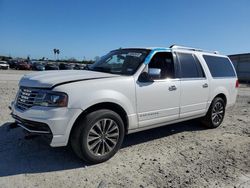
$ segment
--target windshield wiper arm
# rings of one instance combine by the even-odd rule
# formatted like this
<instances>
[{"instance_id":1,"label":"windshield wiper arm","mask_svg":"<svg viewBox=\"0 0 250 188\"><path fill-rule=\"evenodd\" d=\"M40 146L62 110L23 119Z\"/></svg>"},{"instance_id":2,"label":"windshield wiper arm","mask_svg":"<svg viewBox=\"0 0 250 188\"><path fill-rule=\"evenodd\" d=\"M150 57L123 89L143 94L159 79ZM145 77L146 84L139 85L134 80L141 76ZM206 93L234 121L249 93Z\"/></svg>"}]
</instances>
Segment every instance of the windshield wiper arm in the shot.
<instances>
[{"instance_id":1,"label":"windshield wiper arm","mask_svg":"<svg viewBox=\"0 0 250 188\"><path fill-rule=\"evenodd\" d=\"M98 67L94 67L90 70L97 71L104 72L108 73L112 73L111 72L110 70L112 69L104 67L100 67L96 66Z\"/></svg>"}]
</instances>

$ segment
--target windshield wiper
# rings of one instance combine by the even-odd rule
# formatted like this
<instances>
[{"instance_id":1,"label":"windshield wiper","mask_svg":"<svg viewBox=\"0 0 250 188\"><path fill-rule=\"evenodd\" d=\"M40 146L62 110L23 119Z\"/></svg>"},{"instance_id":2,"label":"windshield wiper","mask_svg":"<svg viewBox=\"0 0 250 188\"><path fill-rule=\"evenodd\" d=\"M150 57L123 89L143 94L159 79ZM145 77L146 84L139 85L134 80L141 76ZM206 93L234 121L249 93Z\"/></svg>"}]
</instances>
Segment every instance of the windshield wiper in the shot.
<instances>
[{"instance_id":1,"label":"windshield wiper","mask_svg":"<svg viewBox=\"0 0 250 188\"><path fill-rule=\"evenodd\" d=\"M97 67L94 67L90 70L95 71L103 72L110 73L112 72L110 70L112 69L105 67L101 67L95 66Z\"/></svg>"}]
</instances>

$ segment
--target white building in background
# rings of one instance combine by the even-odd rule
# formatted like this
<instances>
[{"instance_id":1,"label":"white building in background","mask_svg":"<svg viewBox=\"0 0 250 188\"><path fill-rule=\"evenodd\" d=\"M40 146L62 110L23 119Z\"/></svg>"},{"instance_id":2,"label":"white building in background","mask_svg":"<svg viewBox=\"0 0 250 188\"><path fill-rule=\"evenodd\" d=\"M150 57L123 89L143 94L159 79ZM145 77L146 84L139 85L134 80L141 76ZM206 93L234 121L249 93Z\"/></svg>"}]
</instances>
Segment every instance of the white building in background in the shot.
<instances>
[{"instance_id":1,"label":"white building in background","mask_svg":"<svg viewBox=\"0 0 250 188\"><path fill-rule=\"evenodd\" d=\"M233 63L235 68L238 75L239 80L242 81L250 82L250 53L245 53L243 54L239 54L229 55L229 57Z\"/></svg>"}]
</instances>

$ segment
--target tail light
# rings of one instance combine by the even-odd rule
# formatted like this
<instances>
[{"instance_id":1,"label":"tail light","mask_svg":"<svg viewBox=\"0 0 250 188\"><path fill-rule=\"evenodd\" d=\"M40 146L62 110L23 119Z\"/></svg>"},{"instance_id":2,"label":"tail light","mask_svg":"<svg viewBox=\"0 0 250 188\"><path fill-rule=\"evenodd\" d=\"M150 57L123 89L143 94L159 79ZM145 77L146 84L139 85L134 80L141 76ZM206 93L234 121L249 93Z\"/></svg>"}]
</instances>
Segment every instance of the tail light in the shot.
<instances>
[{"instance_id":1,"label":"tail light","mask_svg":"<svg viewBox=\"0 0 250 188\"><path fill-rule=\"evenodd\" d=\"M236 80L235 88L238 88L239 86L239 82L240 81Z\"/></svg>"}]
</instances>

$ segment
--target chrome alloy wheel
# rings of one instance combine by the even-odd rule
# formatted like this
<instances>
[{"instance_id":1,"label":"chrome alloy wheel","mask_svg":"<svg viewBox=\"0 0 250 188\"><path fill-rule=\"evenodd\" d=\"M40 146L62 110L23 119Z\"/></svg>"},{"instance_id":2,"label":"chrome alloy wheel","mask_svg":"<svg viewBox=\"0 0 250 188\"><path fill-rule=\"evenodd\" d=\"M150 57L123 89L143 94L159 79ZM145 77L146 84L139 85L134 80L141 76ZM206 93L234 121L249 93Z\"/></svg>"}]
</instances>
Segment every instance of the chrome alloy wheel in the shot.
<instances>
[{"instance_id":1,"label":"chrome alloy wheel","mask_svg":"<svg viewBox=\"0 0 250 188\"><path fill-rule=\"evenodd\" d=\"M224 107L222 103L221 102L217 102L214 106L212 110L212 122L216 125L220 124L223 119L224 113Z\"/></svg>"},{"instance_id":2,"label":"chrome alloy wheel","mask_svg":"<svg viewBox=\"0 0 250 188\"><path fill-rule=\"evenodd\" d=\"M98 121L92 126L88 134L87 141L87 146L90 152L94 155L99 156L103 156L109 153L113 150L117 143L119 139L119 129L117 124L114 120L106 118Z\"/></svg>"}]
</instances>

